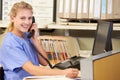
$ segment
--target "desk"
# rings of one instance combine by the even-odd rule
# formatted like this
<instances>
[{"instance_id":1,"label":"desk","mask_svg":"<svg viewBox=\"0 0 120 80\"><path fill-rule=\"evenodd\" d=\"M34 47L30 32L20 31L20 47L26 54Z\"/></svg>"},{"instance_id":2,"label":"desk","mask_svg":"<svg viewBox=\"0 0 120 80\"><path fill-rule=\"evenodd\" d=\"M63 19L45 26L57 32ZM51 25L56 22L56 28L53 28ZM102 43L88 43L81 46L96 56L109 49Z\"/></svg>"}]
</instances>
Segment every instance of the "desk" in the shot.
<instances>
[{"instance_id":1,"label":"desk","mask_svg":"<svg viewBox=\"0 0 120 80\"><path fill-rule=\"evenodd\" d=\"M120 50L114 50L116 51L111 51L107 52L92 56L88 58L82 59L80 60L81 70L81 80L120 80L120 68L119 70L120 66L120 61L119 63L120 57Z\"/></svg>"},{"instance_id":2,"label":"desk","mask_svg":"<svg viewBox=\"0 0 120 80\"><path fill-rule=\"evenodd\" d=\"M107 52L100 54L92 56L88 58L85 58L80 60L81 69L80 73L81 71L81 79L78 78L72 79L64 77L56 78L39 79L23 79L26 80L120 80L120 75L119 77L120 71L120 61L119 63L120 55L120 50L116 50L118 51L113 51Z\"/></svg>"}]
</instances>

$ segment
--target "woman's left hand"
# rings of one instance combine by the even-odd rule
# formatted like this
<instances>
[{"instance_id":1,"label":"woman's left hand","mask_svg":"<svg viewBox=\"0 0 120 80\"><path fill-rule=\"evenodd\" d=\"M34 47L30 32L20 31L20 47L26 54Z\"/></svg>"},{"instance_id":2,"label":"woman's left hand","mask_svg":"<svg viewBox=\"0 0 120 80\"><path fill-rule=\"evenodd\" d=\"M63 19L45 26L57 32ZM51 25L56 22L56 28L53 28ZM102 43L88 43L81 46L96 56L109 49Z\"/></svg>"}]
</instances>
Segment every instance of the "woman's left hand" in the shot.
<instances>
[{"instance_id":1,"label":"woman's left hand","mask_svg":"<svg viewBox=\"0 0 120 80\"><path fill-rule=\"evenodd\" d=\"M33 39L31 40L37 39L38 35L38 28L36 23L33 23L31 30L34 29L35 33L34 34L31 38Z\"/></svg>"}]
</instances>

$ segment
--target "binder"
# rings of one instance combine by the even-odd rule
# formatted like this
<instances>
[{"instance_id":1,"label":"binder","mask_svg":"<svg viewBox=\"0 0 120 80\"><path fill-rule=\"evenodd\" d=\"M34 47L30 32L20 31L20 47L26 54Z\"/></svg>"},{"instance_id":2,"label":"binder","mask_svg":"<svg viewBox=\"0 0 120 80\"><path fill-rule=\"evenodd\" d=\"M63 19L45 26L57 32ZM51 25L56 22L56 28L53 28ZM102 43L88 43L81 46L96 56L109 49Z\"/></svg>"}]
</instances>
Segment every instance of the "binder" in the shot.
<instances>
[{"instance_id":1,"label":"binder","mask_svg":"<svg viewBox=\"0 0 120 80\"><path fill-rule=\"evenodd\" d=\"M84 19L88 19L89 17L89 0L83 0L83 1L82 5L83 3L82 11L82 18Z\"/></svg>"},{"instance_id":2,"label":"binder","mask_svg":"<svg viewBox=\"0 0 120 80\"><path fill-rule=\"evenodd\" d=\"M57 16L61 18L63 17L63 12L64 0L58 0L57 6L58 4L57 9Z\"/></svg>"},{"instance_id":3,"label":"binder","mask_svg":"<svg viewBox=\"0 0 120 80\"><path fill-rule=\"evenodd\" d=\"M101 0L95 0L94 3L94 19L100 19L101 15L100 16L101 10Z\"/></svg>"},{"instance_id":4,"label":"binder","mask_svg":"<svg viewBox=\"0 0 120 80\"><path fill-rule=\"evenodd\" d=\"M113 1L115 0L107 0L107 19L112 19L113 17Z\"/></svg>"},{"instance_id":5,"label":"binder","mask_svg":"<svg viewBox=\"0 0 120 80\"><path fill-rule=\"evenodd\" d=\"M120 17L120 0L113 0L113 18L115 19L119 19Z\"/></svg>"},{"instance_id":6,"label":"binder","mask_svg":"<svg viewBox=\"0 0 120 80\"><path fill-rule=\"evenodd\" d=\"M68 20L70 13L70 0L64 0L64 6L63 11L64 9L63 13L64 11L63 18L67 18Z\"/></svg>"},{"instance_id":7,"label":"binder","mask_svg":"<svg viewBox=\"0 0 120 80\"><path fill-rule=\"evenodd\" d=\"M93 19L94 17L94 0L90 0L89 5L89 19Z\"/></svg>"},{"instance_id":8,"label":"binder","mask_svg":"<svg viewBox=\"0 0 120 80\"><path fill-rule=\"evenodd\" d=\"M77 16L77 4L78 0L70 0L70 18L76 18Z\"/></svg>"},{"instance_id":9,"label":"binder","mask_svg":"<svg viewBox=\"0 0 120 80\"><path fill-rule=\"evenodd\" d=\"M83 3L82 5L83 0L78 0L77 9L77 19L81 19L82 17L82 7Z\"/></svg>"},{"instance_id":10,"label":"binder","mask_svg":"<svg viewBox=\"0 0 120 80\"><path fill-rule=\"evenodd\" d=\"M102 2L101 7L101 19L106 19L107 6L107 0L102 0L101 4Z\"/></svg>"}]
</instances>

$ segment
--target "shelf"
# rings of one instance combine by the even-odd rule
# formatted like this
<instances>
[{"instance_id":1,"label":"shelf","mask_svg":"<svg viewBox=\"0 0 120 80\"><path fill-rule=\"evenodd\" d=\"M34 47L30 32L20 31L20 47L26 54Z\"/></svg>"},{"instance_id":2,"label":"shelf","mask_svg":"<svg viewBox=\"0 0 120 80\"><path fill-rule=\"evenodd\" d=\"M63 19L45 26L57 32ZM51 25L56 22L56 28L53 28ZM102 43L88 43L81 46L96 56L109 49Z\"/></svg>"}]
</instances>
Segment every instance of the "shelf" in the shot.
<instances>
[{"instance_id":1,"label":"shelf","mask_svg":"<svg viewBox=\"0 0 120 80\"><path fill-rule=\"evenodd\" d=\"M0 27L5 28L8 26L9 22L10 21L1 21L0 19Z\"/></svg>"},{"instance_id":2,"label":"shelf","mask_svg":"<svg viewBox=\"0 0 120 80\"><path fill-rule=\"evenodd\" d=\"M38 24L38 28L43 29L66 29L79 30L96 30L97 23L69 23L69 25L65 24L54 24L56 23L50 24L45 26L45 25L43 26L42 27L40 23L36 23ZM8 26L9 22L10 21L0 21L0 27L5 28ZM116 23L112 26L114 26L113 29L113 30L118 31L120 31L120 23Z\"/></svg>"},{"instance_id":3,"label":"shelf","mask_svg":"<svg viewBox=\"0 0 120 80\"><path fill-rule=\"evenodd\" d=\"M2 28L6 28L9 24L10 21L1 21L0 19L0 27ZM37 23L38 27L38 28L43 29L47 28L46 27L46 25L43 25L39 23L41 22Z\"/></svg>"},{"instance_id":4,"label":"shelf","mask_svg":"<svg viewBox=\"0 0 120 80\"><path fill-rule=\"evenodd\" d=\"M79 25L66 25L62 24L64 25L58 24L50 24L46 27L49 29L71 29L84 30L95 30L97 25L98 24L93 24L87 23L89 24L83 24L83 23Z\"/></svg>"},{"instance_id":5,"label":"shelf","mask_svg":"<svg viewBox=\"0 0 120 80\"><path fill-rule=\"evenodd\" d=\"M51 24L46 27L49 29L70 29L74 30L72 29L77 30L96 30L97 23L80 23L78 24L71 24L67 25L61 24ZM113 27L114 25L113 30L118 31L120 31L120 24L118 23L117 23L113 25Z\"/></svg>"}]
</instances>

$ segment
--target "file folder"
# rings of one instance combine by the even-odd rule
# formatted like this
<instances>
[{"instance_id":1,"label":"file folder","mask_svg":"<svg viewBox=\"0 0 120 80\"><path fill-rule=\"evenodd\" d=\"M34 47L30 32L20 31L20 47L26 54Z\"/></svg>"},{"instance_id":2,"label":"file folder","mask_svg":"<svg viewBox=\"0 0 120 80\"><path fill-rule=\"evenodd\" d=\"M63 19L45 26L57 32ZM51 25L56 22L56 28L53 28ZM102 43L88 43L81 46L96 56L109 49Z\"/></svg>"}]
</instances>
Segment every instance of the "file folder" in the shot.
<instances>
[{"instance_id":1,"label":"file folder","mask_svg":"<svg viewBox=\"0 0 120 80\"><path fill-rule=\"evenodd\" d=\"M64 0L64 7L63 11L64 9L63 13L64 11L63 18L69 18L70 12L70 0Z\"/></svg>"},{"instance_id":2,"label":"file folder","mask_svg":"<svg viewBox=\"0 0 120 80\"><path fill-rule=\"evenodd\" d=\"M39 38L38 36L38 40L41 42L39 43L43 45L42 46L46 52L49 60L51 62L49 63L55 64L62 61L66 60L71 57L74 56L79 56L79 48L80 50L79 45L76 39L72 37L57 36L40 36Z\"/></svg>"},{"instance_id":3,"label":"file folder","mask_svg":"<svg viewBox=\"0 0 120 80\"><path fill-rule=\"evenodd\" d=\"M71 56L80 56L79 51L80 49L77 39L76 39L72 37L67 37L67 41L66 44L68 44L67 48L70 55ZM71 45L72 45L72 46L71 47Z\"/></svg>"},{"instance_id":4,"label":"file folder","mask_svg":"<svg viewBox=\"0 0 120 80\"><path fill-rule=\"evenodd\" d=\"M57 16L61 18L63 17L63 12L64 0L58 0L57 6L58 4L57 8L58 6L57 11Z\"/></svg>"},{"instance_id":5,"label":"file folder","mask_svg":"<svg viewBox=\"0 0 120 80\"><path fill-rule=\"evenodd\" d=\"M83 6L82 11L82 18L84 19L88 19L89 17L89 0L83 0L83 4L82 2Z\"/></svg>"},{"instance_id":6,"label":"file folder","mask_svg":"<svg viewBox=\"0 0 120 80\"><path fill-rule=\"evenodd\" d=\"M107 0L107 19L112 19L113 17L113 1L115 0Z\"/></svg>"},{"instance_id":7,"label":"file folder","mask_svg":"<svg viewBox=\"0 0 120 80\"><path fill-rule=\"evenodd\" d=\"M93 19L94 17L94 0L90 0L89 5L89 19Z\"/></svg>"},{"instance_id":8,"label":"file folder","mask_svg":"<svg viewBox=\"0 0 120 80\"><path fill-rule=\"evenodd\" d=\"M82 5L83 0L78 0L77 9L77 19L81 19L82 17L82 7L83 3Z\"/></svg>"},{"instance_id":9,"label":"file folder","mask_svg":"<svg viewBox=\"0 0 120 80\"><path fill-rule=\"evenodd\" d=\"M101 19L106 19L107 6L107 0L102 0L101 9Z\"/></svg>"},{"instance_id":10,"label":"file folder","mask_svg":"<svg viewBox=\"0 0 120 80\"><path fill-rule=\"evenodd\" d=\"M100 19L101 15L100 16L101 10L101 0L95 0L94 3L94 19Z\"/></svg>"},{"instance_id":11,"label":"file folder","mask_svg":"<svg viewBox=\"0 0 120 80\"><path fill-rule=\"evenodd\" d=\"M120 0L113 0L113 18L115 19L119 19L120 17Z\"/></svg>"},{"instance_id":12,"label":"file folder","mask_svg":"<svg viewBox=\"0 0 120 80\"><path fill-rule=\"evenodd\" d=\"M78 0L70 0L70 18L74 18L74 20L77 16L77 4Z\"/></svg>"}]
</instances>

